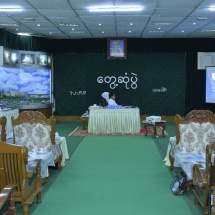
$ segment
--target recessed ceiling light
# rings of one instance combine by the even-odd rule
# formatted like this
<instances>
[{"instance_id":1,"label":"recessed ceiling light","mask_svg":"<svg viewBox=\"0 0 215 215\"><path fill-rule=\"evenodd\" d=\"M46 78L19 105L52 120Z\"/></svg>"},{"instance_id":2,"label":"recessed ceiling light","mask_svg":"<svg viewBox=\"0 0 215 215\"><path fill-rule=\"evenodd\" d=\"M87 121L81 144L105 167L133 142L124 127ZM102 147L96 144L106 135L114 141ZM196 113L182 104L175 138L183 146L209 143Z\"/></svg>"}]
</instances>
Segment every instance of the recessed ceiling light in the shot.
<instances>
[{"instance_id":1,"label":"recessed ceiling light","mask_svg":"<svg viewBox=\"0 0 215 215\"><path fill-rule=\"evenodd\" d=\"M0 26L19 26L19 24L13 23L0 23Z\"/></svg>"},{"instance_id":2,"label":"recessed ceiling light","mask_svg":"<svg viewBox=\"0 0 215 215\"><path fill-rule=\"evenodd\" d=\"M158 27L158 31L159 30L162 28Z\"/></svg>"},{"instance_id":3,"label":"recessed ceiling light","mask_svg":"<svg viewBox=\"0 0 215 215\"><path fill-rule=\"evenodd\" d=\"M180 31L183 33L184 31L185 30Z\"/></svg>"},{"instance_id":4,"label":"recessed ceiling light","mask_svg":"<svg viewBox=\"0 0 215 215\"><path fill-rule=\"evenodd\" d=\"M101 7L90 7L88 8L89 12L121 12L125 11L123 12L130 11L139 11L143 10L143 7L141 6L105 6Z\"/></svg>"},{"instance_id":5,"label":"recessed ceiling light","mask_svg":"<svg viewBox=\"0 0 215 215\"><path fill-rule=\"evenodd\" d=\"M101 26L101 23L99 23L99 26Z\"/></svg>"},{"instance_id":6,"label":"recessed ceiling light","mask_svg":"<svg viewBox=\"0 0 215 215\"><path fill-rule=\"evenodd\" d=\"M24 9L20 8L0 8L0 11L3 12L20 12Z\"/></svg>"},{"instance_id":7,"label":"recessed ceiling light","mask_svg":"<svg viewBox=\"0 0 215 215\"><path fill-rule=\"evenodd\" d=\"M67 23L59 23L60 26L72 27L76 27L80 25L77 24Z\"/></svg>"},{"instance_id":8,"label":"recessed ceiling light","mask_svg":"<svg viewBox=\"0 0 215 215\"><path fill-rule=\"evenodd\" d=\"M193 24L194 25L196 25L195 21Z\"/></svg>"},{"instance_id":9,"label":"recessed ceiling light","mask_svg":"<svg viewBox=\"0 0 215 215\"><path fill-rule=\"evenodd\" d=\"M18 31L18 29L15 30Z\"/></svg>"},{"instance_id":10,"label":"recessed ceiling light","mask_svg":"<svg viewBox=\"0 0 215 215\"><path fill-rule=\"evenodd\" d=\"M38 27L40 27L40 24L37 24Z\"/></svg>"},{"instance_id":11,"label":"recessed ceiling light","mask_svg":"<svg viewBox=\"0 0 215 215\"><path fill-rule=\"evenodd\" d=\"M49 32L49 34L52 34L52 32Z\"/></svg>"},{"instance_id":12,"label":"recessed ceiling light","mask_svg":"<svg viewBox=\"0 0 215 215\"><path fill-rule=\"evenodd\" d=\"M129 33L131 33L130 29L128 32Z\"/></svg>"},{"instance_id":13,"label":"recessed ceiling light","mask_svg":"<svg viewBox=\"0 0 215 215\"><path fill-rule=\"evenodd\" d=\"M130 23L131 27L133 24L134 23Z\"/></svg>"},{"instance_id":14,"label":"recessed ceiling light","mask_svg":"<svg viewBox=\"0 0 215 215\"><path fill-rule=\"evenodd\" d=\"M73 27L72 30L75 30Z\"/></svg>"},{"instance_id":15,"label":"recessed ceiling light","mask_svg":"<svg viewBox=\"0 0 215 215\"><path fill-rule=\"evenodd\" d=\"M104 34L104 31L102 31L102 34Z\"/></svg>"}]
</instances>

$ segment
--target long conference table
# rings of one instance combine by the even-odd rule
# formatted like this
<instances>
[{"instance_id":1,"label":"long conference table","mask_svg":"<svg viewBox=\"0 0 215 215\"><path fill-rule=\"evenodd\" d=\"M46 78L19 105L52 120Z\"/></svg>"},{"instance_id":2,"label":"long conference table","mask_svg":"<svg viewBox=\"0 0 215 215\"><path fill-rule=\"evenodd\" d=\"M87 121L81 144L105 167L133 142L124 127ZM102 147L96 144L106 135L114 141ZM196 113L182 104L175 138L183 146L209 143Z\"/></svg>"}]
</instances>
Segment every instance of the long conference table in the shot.
<instances>
[{"instance_id":1,"label":"long conference table","mask_svg":"<svg viewBox=\"0 0 215 215\"><path fill-rule=\"evenodd\" d=\"M117 109L95 108L91 108L89 113L88 132L88 133L93 134L136 134L140 133L140 113L139 108L127 108Z\"/></svg>"}]
</instances>

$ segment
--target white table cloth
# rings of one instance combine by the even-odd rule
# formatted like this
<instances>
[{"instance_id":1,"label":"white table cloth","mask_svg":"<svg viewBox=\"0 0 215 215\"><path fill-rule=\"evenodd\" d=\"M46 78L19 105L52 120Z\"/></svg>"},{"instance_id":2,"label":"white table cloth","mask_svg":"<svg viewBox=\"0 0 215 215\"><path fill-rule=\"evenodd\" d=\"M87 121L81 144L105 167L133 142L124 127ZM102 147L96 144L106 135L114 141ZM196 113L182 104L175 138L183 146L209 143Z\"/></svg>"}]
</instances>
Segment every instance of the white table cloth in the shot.
<instances>
[{"instance_id":1,"label":"white table cloth","mask_svg":"<svg viewBox=\"0 0 215 215\"><path fill-rule=\"evenodd\" d=\"M35 159L39 159L43 160L41 162L41 177L44 178L49 177L49 173L48 166L55 166L53 154L51 152L39 153L30 153L29 151L28 158L28 163L29 163L35 160Z\"/></svg>"},{"instance_id":2,"label":"white table cloth","mask_svg":"<svg viewBox=\"0 0 215 215\"><path fill-rule=\"evenodd\" d=\"M115 134L119 133L124 134L133 134L140 133L140 115L139 108L130 108L114 109L98 108L92 109L90 109L88 127L88 132L91 134Z\"/></svg>"},{"instance_id":3,"label":"white table cloth","mask_svg":"<svg viewBox=\"0 0 215 215\"><path fill-rule=\"evenodd\" d=\"M62 153L62 160L61 165L64 166L65 166L65 161L70 158L69 157L67 146L66 138L64 137L56 137L55 140L56 143L59 144L60 144L60 146Z\"/></svg>"},{"instance_id":4,"label":"white table cloth","mask_svg":"<svg viewBox=\"0 0 215 215\"><path fill-rule=\"evenodd\" d=\"M11 118L13 115L16 119L17 118L19 114L19 110L17 109L9 110L5 109L7 110L2 109L0 112L0 117L3 116L5 116L7 118L6 129L6 133L7 137L13 136L12 135L13 130Z\"/></svg>"},{"instance_id":5,"label":"white table cloth","mask_svg":"<svg viewBox=\"0 0 215 215\"><path fill-rule=\"evenodd\" d=\"M206 160L205 155L206 154L202 155L187 153L176 153L175 156L175 161L183 170L186 174L189 180L192 180L193 178L193 166L196 164L202 164L204 167L205 169L205 162Z\"/></svg>"}]
</instances>

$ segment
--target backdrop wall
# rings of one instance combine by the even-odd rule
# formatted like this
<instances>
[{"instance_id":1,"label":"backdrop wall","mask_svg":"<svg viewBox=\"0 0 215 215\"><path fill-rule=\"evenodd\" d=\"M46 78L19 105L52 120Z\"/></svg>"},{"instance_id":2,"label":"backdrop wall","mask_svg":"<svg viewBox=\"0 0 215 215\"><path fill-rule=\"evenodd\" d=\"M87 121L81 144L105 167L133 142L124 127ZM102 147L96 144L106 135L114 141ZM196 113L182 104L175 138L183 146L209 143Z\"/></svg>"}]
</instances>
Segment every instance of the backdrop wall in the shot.
<instances>
[{"instance_id":1,"label":"backdrop wall","mask_svg":"<svg viewBox=\"0 0 215 215\"><path fill-rule=\"evenodd\" d=\"M90 102L97 102L99 93L95 95L95 100L90 97L87 87L86 81L89 76L87 72L92 71L85 67L91 68L91 64L87 64L82 55L88 54L90 60L94 54L99 54L102 59L103 56L105 63L107 50L107 38L95 39L82 39L60 40L54 40L43 38L18 36L4 30L5 29L0 29L0 45L9 48L18 50L43 51L52 53L62 59L61 67L65 68L65 70L59 69L57 64L58 60L55 56L54 64L55 82L58 77L62 78L62 83L56 82L55 85L55 93L57 109L56 114L62 115L71 113L70 107L65 108L68 102L71 104L70 98L67 93L69 88L67 85L71 85L71 89L75 89L79 88L84 90L84 85L87 93L86 100L84 96L79 98L73 99L74 105L82 104L86 110ZM125 67L120 66L113 69L112 71L108 70L107 75L120 71L120 75L126 71L127 71L127 64L130 60L134 61L136 58L130 58L130 55L137 54L154 54L158 53L162 54L169 53L169 54L174 53L186 53L186 66L185 64L186 75L185 79L187 84L185 91L185 101L184 106L179 112L180 113L184 112L184 108L185 106L185 114L194 109L207 109L215 112L215 104L209 104L205 103L205 70L197 70L197 52L215 52L215 45L214 38L192 38L188 39L178 38L159 39L129 38L127 40L128 60ZM76 66L71 67L70 73L66 71L74 62L70 58L64 57L70 53L82 54L76 56L75 61ZM114 90L117 94L117 99L118 103L122 102L120 97L121 95L120 86ZM83 76L80 80L76 75L72 81L70 75L76 71ZM129 75L135 69L139 68L139 65L131 66L131 63L129 66ZM72 107L72 113L83 112L79 110L80 106ZM138 90L140 90L140 74L138 71ZM175 104L169 103L168 109L174 108ZM62 71L61 75L63 75L65 71L66 75L65 79L58 74ZM181 88L181 82L180 85L175 86L176 89ZM168 58L164 60L171 64L171 62ZM78 67L80 61L83 64L82 67ZM128 104L136 101L128 100ZM154 60L152 65L156 67ZM153 71L159 71L158 67ZM98 85L95 87L104 86L106 85ZM144 107L143 106L141 111L145 111ZM79 84L74 81L78 79ZM169 110L166 114L172 113ZM62 99L63 95L67 98ZM105 86L104 89L104 90L108 90ZM137 96L129 97L130 99ZM61 93L65 91L65 95ZM123 68L123 71L118 69ZM132 93L136 91L129 91ZM75 87L72 86L76 83ZM96 63L93 60L92 63ZM127 96L128 91L126 93Z\"/></svg>"},{"instance_id":2,"label":"backdrop wall","mask_svg":"<svg viewBox=\"0 0 215 215\"><path fill-rule=\"evenodd\" d=\"M80 53L76 54L53 54L54 70L54 95L56 103L56 108L55 115L61 116L80 115L86 111L90 105L102 103L101 93L105 91L111 91L115 93L117 103L123 105L135 105L140 108L141 114L156 115L174 115L177 113L183 115L185 111L186 69L186 57L184 53L129 53L127 60L107 60L107 55L103 53Z\"/></svg>"}]
</instances>

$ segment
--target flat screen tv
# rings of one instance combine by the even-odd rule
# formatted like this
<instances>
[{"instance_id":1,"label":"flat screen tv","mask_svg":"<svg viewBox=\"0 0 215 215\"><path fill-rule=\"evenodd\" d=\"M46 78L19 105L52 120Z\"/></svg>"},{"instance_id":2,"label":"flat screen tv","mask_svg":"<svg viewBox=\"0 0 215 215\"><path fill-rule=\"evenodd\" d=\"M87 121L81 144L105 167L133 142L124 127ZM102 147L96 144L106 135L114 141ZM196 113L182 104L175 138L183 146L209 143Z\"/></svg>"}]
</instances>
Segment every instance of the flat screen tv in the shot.
<instances>
[{"instance_id":1,"label":"flat screen tv","mask_svg":"<svg viewBox=\"0 0 215 215\"><path fill-rule=\"evenodd\" d=\"M215 67L207 67L206 70L206 95L205 99L206 103L215 103Z\"/></svg>"},{"instance_id":2,"label":"flat screen tv","mask_svg":"<svg viewBox=\"0 0 215 215\"><path fill-rule=\"evenodd\" d=\"M3 54L4 58L3 57L4 60L5 65L6 64L10 64L10 51L6 50L4 50Z\"/></svg>"},{"instance_id":3,"label":"flat screen tv","mask_svg":"<svg viewBox=\"0 0 215 215\"><path fill-rule=\"evenodd\" d=\"M21 53L21 64L26 65L34 65L35 63L35 54L31 53Z\"/></svg>"},{"instance_id":4,"label":"flat screen tv","mask_svg":"<svg viewBox=\"0 0 215 215\"><path fill-rule=\"evenodd\" d=\"M48 55L48 65L50 68L52 64L52 60L51 56Z\"/></svg>"},{"instance_id":5,"label":"flat screen tv","mask_svg":"<svg viewBox=\"0 0 215 215\"><path fill-rule=\"evenodd\" d=\"M19 57L18 52L11 51L10 56L11 63L16 65L17 64L19 63Z\"/></svg>"},{"instance_id":6,"label":"flat screen tv","mask_svg":"<svg viewBox=\"0 0 215 215\"><path fill-rule=\"evenodd\" d=\"M46 54L39 54L37 57L37 64L40 66L48 66L48 55Z\"/></svg>"}]
</instances>

